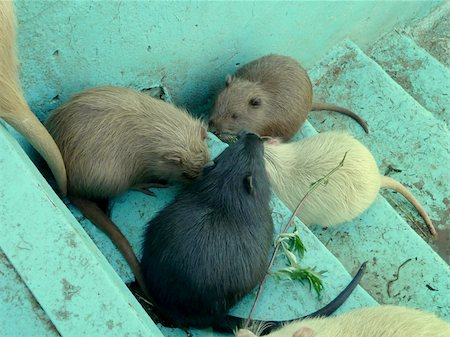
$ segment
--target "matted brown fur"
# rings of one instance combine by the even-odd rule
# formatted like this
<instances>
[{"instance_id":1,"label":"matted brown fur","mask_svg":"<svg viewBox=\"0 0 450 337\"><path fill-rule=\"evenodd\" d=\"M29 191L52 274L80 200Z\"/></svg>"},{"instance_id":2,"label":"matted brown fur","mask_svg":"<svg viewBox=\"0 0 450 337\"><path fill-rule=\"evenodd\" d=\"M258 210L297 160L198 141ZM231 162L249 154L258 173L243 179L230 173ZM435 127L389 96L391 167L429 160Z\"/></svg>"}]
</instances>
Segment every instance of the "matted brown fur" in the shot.
<instances>
[{"instance_id":1,"label":"matted brown fur","mask_svg":"<svg viewBox=\"0 0 450 337\"><path fill-rule=\"evenodd\" d=\"M217 98L210 118L210 122L215 130L220 134L230 132L235 133L242 129L255 132L262 136L280 137L286 140L291 138L305 121L308 113L312 106L312 86L309 78L304 68L295 60L286 56L274 55L267 55L247 64L237 71L235 75L227 79L226 86ZM260 100L260 105L252 105L251 100L256 98Z\"/></svg>"},{"instance_id":2,"label":"matted brown fur","mask_svg":"<svg viewBox=\"0 0 450 337\"><path fill-rule=\"evenodd\" d=\"M203 167L210 159L205 139L207 135L204 125L184 111L173 105L128 88L108 86L90 89L75 96L62 106L53 112L46 122L46 126L60 147L67 168L68 182L68 191L70 195L88 198L109 198L127 190L134 185L151 181L155 179L184 180L197 177L201 172Z\"/></svg>"},{"instance_id":3,"label":"matted brown fur","mask_svg":"<svg viewBox=\"0 0 450 337\"><path fill-rule=\"evenodd\" d=\"M26 138L47 162L54 175L62 196L66 196L67 186L67 180L65 166L60 152L56 144L46 129L30 109L25 99L19 80L19 76L18 61L16 51L16 20L13 3L12 1L0 1L0 117L13 127Z\"/></svg>"}]
</instances>

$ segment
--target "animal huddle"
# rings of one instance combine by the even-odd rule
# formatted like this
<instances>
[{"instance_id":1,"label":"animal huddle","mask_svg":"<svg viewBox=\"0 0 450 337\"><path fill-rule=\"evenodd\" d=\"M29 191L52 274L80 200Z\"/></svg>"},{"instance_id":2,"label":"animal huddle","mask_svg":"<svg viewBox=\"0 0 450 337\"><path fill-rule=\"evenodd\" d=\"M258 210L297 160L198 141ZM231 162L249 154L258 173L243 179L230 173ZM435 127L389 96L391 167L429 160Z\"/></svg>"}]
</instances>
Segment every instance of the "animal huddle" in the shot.
<instances>
[{"instance_id":1,"label":"animal huddle","mask_svg":"<svg viewBox=\"0 0 450 337\"><path fill-rule=\"evenodd\" d=\"M327 132L296 142L288 142L304 123L309 111L327 109L345 114L355 119L368 132L367 124L356 114L344 108L324 103L313 103L311 82L306 72L297 61L285 56L269 55L244 65L235 75L227 78L225 87L218 95L209 120L209 130L225 141L238 138L214 160L210 160L207 144L207 126L180 108L132 89L111 86L92 88L76 95L52 113L43 126L31 111L24 98L18 79L16 47L15 16L11 2L0 2L0 116L28 138L52 169L62 196L66 196L96 225L108 234L130 264L138 282L155 306L155 311L166 321L175 326L215 327L220 330L233 330L242 320L227 315L227 310L260 283L266 272L274 231L269 202L272 189L290 209L294 209L313 183L331 171L346 154L344 163L321 192L313 193L306 199L298 216L305 224L333 225L353 219L373 203L381 187L388 187L400 192L415 206L434 234L434 228L424 209L406 188L395 180L380 175L374 159L368 149L350 135L337 132ZM150 186L165 186L162 182L181 182L186 186L168 206L149 222L144 237L141 262L137 259L125 237L107 215L107 200L130 189L137 189L151 195ZM315 336L296 328L285 336ZM346 291L350 291L357 285L357 278ZM245 331L239 331L238 336L247 336Z\"/></svg>"}]
</instances>

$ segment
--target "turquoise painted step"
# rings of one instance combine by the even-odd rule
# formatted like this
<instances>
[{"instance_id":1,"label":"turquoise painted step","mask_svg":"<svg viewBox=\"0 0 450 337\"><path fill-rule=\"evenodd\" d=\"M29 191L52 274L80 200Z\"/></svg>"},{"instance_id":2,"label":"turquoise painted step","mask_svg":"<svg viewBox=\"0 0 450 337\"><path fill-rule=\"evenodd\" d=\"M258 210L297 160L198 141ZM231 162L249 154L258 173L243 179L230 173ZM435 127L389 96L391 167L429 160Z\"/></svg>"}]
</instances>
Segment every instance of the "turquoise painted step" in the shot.
<instances>
[{"instance_id":1,"label":"turquoise painted step","mask_svg":"<svg viewBox=\"0 0 450 337\"><path fill-rule=\"evenodd\" d=\"M397 83L423 106L434 114L435 117L443 122L449 127L450 123L450 70L419 46L410 38L395 31L384 36L379 40L369 49L368 53Z\"/></svg>"},{"instance_id":2,"label":"turquoise painted step","mask_svg":"<svg viewBox=\"0 0 450 337\"><path fill-rule=\"evenodd\" d=\"M351 132L371 150L382 172L391 164L404 171L391 175L409 187L422 203L441 230L440 234L445 237L446 233L442 228L448 228L448 186L450 137L446 126L413 99L372 60L349 40L333 49L309 72L315 85L315 99L329 101L353 109L368 121L371 133L367 136L353 120L328 112L315 112L310 114L311 124L320 132L339 129ZM446 319L450 319L449 307L450 271L448 266L411 228L401 213L402 217L380 196L374 205L354 221L325 230L319 227L312 227L313 231L333 254L350 270L356 267L355 259L371 259L371 269L368 276L361 282L364 288L381 303L392 303L421 308L435 312ZM382 194L393 200L413 214L415 221L422 225L423 221L401 197L385 190ZM397 268L409 259L413 259L400 269L400 278L394 281Z\"/></svg>"},{"instance_id":3,"label":"turquoise painted step","mask_svg":"<svg viewBox=\"0 0 450 337\"><path fill-rule=\"evenodd\" d=\"M299 226L302 239L307 249L305 256L301 261L303 266L315 267L319 270L328 270L327 274L323 278L326 287L320 300L318 300L314 292L310 291L308 286L294 282L274 280L271 276L267 282L253 318L272 320L293 319L314 311L327 303L339 293L349 281L350 277L341 264L304 225L297 221ZM130 191L114 199L111 215L113 220L119 227L130 242L140 258L142 237L147 222L161 209L174 198L179 189L178 185L163 189L153 189L157 197L150 197L141 193ZM127 283L134 279L131 271L123 258L111 242L89 221L83 218L77 210L69 205L70 209L74 214L122 279ZM348 301L338 312L344 312L356 307L377 304L363 289L358 288ZM277 231L289 221L290 211L274 196L272 203L274 208L273 216ZM254 299L255 292L245 297L231 312L242 317L247 317ZM209 146L211 154L214 158L227 146L218 140L214 135L210 134ZM185 332L178 329L170 329L160 326L165 336L186 336ZM191 329L190 333L195 336L211 336L212 331ZM285 266L285 260L277 258L275 268ZM354 274L358 268L348 269Z\"/></svg>"},{"instance_id":4,"label":"turquoise painted step","mask_svg":"<svg viewBox=\"0 0 450 337\"><path fill-rule=\"evenodd\" d=\"M428 15L423 18L413 26L406 28L406 32L422 47L426 50L449 69L450 69L450 9L450 2L447 0Z\"/></svg>"},{"instance_id":5,"label":"turquoise painted step","mask_svg":"<svg viewBox=\"0 0 450 337\"><path fill-rule=\"evenodd\" d=\"M0 248L10 264L21 278L12 278L13 284L7 283L1 296L17 296L15 292L18 288L14 284L23 281L35 299L30 299L31 304L37 301L45 313L42 318L44 324L48 322L45 315L49 318L59 334L66 337L95 336L162 336L159 331L78 223L42 177L15 139L0 124L0 234ZM18 328L16 335L28 335L32 325L23 328L23 323L34 318L17 315L6 322ZM6 319L4 308L0 308L2 326ZM27 315L26 307L28 304L24 302L22 314ZM41 310L37 306L34 314L41 315ZM3 337L3 331L11 331L11 327L0 332ZM43 330L42 326L36 328Z\"/></svg>"},{"instance_id":6,"label":"turquoise painted step","mask_svg":"<svg viewBox=\"0 0 450 337\"><path fill-rule=\"evenodd\" d=\"M0 249L0 333L2 337L32 336L47 337L55 337L60 335L48 317L15 270L2 250Z\"/></svg>"}]
</instances>

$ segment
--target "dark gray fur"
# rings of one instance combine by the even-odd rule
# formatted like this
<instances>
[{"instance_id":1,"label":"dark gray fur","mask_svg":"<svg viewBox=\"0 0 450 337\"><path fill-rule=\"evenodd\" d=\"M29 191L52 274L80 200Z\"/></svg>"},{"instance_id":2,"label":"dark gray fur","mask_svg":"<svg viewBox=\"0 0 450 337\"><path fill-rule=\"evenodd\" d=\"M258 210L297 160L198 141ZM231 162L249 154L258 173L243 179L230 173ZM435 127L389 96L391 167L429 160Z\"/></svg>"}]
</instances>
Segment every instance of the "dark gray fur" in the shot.
<instances>
[{"instance_id":1,"label":"dark gray fur","mask_svg":"<svg viewBox=\"0 0 450 337\"><path fill-rule=\"evenodd\" d=\"M228 310L262 281L268 265L268 254L272 243L273 225L269 204L271 192L264 165L262 140L254 134L240 135L239 140L227 148L216 158L214 166L206 169L202 177L195 181L177 196L175 200L158 214L148 225L145 235L141 267L145 283L160 316L177 327L195 326L201 328L220 324L225 320Z\"/></svg>"}]
</instances>

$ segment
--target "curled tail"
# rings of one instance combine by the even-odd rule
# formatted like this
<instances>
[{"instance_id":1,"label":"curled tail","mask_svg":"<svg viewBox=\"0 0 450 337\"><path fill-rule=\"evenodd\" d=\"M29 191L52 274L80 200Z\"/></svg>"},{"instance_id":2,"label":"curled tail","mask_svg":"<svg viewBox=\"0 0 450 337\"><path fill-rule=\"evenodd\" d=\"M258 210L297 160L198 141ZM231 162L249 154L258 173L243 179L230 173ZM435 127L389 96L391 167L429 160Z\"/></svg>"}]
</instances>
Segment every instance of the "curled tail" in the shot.
<instances>
[{"instance_id":1,"label":"curled tail","mask_svg":"<svg viewBox=\"0 0 450 337\"><path fill-rule=\"evenodd\" d=\"M148 299L151 300L144 283L139 262L136 257L129 242L121 232L119 228L115 225L100 207L93 201L86 199L70 196L68 197L71 201L82 213L85 216L107 235L120 251L132 270L135 276L137 282Z\"/></svg>"},{"instance_id":2,"label":"curled tail","mask_svg":"<svg viewBox=\"0 0 450 337\"><path fill-rule=\"evenodd\" d=\"M339 293L337 297L325 306L317 311L297 319L282 321L262 321L256 320L252 321L252 324L259 326L258 332L259 330L258 336L263 336L268 334L275 329L287 324L300 320L308 318L323 317L329 316L337 310L348 298L352 293L356 287L358 285L366 270L367 262L363 262L358 271L350 283ZM215 329L219 331L233 331L242 326L244 319L233 316L227 316L225 320L218 325L213 327Z\"/></svg>"},{"instance_id":3,"label":"curled tail","mask_svg":"<svg viewBox=\"0 0 450 337\"><path fill-rule=\"evenodd\" d=\"M419 202L407 188L399 182L387 176L381 176L381 187L389 188L395 191L400 193L414 206L425 221L428 227L431 234L435 237L437 236L436 230L431 220L421 204Z\"/></svg>"},{"instance_id":4,"label":"curled tail","mask_svg":"<svg viewBox=\"0 0 450 337\"><path fill-rule=\"evenodd\" d=\"M30 109L25 99L19 82L18 63L16 52L16 19L12 1L0 1L0 117L13 127L25 137L47 162L56 180L62 196L66 196L67 192L67 177L65 167L61 153L54 140L42 124Z\"/></svg>"},{"instance_id":5,"label":"curled tail","mask_svg":"<svg viewBox=\"0 0 450 337\"><path fill-rule=\"evenodd\" d=\"M358 115L350 110L331 104L323 103L313 102L312 106L311 111L318 111L322 110L335 111L346 115L352 118L358 122L362 127L366 133L369 133L367 122Z\"/></svg>"}]
</instances>

